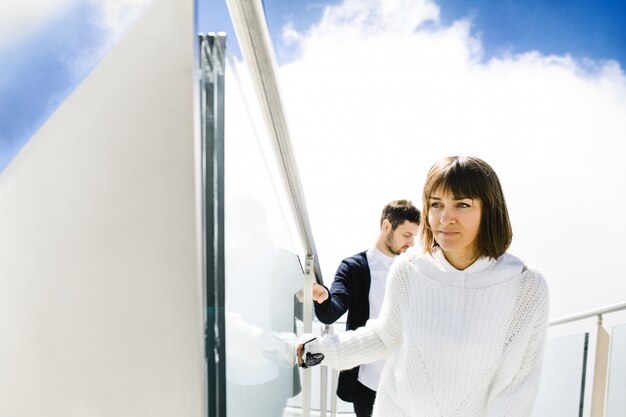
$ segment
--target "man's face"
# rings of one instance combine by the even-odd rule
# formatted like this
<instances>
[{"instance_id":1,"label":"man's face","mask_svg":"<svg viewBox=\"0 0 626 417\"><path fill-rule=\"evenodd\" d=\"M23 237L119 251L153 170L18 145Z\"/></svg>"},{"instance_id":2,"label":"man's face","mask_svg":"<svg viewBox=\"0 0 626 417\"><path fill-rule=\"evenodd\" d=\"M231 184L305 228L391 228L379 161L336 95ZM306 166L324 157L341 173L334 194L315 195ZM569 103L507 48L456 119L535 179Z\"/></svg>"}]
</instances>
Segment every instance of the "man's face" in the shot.
<instances>
[{"instance_id":1,"label":"man's face","mask_svg":"<svg viewBox=\"0 0 626 417\"><path fill-rule=\"evenodd\" d=\"M417 223L413 223L408 221L405 221L397 226L395 230L391 230L390 226L385 241L388 250L395 255L398 255L406 251L409 247L413 246L415 237L419 227Z\"/></svg>"}]
</instances>

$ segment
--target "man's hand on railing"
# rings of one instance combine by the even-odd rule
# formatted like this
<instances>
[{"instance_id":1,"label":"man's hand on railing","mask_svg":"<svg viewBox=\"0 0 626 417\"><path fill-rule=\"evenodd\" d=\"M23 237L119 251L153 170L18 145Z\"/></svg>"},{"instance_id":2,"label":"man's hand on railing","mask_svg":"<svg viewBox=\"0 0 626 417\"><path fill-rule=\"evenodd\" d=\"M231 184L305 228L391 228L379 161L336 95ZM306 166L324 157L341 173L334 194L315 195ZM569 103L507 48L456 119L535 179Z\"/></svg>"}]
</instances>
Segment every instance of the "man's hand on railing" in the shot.
<instances>
[{"instance_id":1,"label":"man's hand on railing","mask_svg":"<svg viewBox=\"0 0 626 417\"><path fill-rule=\"evenodd\" d=\"M329 292L327 288L314 282L312 289L312 298L316 303L321 304L329 298ZM303 288L296 293L296 296L299 302L302 303L304 302Z\"/></svg>"}]
</instances>

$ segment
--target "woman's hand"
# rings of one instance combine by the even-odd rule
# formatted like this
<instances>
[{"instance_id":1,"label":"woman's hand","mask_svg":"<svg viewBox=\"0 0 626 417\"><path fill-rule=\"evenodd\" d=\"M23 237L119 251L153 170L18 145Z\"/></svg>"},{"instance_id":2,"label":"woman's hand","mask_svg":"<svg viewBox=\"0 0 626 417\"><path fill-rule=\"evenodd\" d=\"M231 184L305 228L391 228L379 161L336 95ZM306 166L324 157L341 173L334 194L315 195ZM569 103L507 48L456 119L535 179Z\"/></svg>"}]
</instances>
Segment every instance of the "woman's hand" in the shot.
<instances>
[{"instance_id":1,"label":"woman's hand","mask_svg":"<svg viewBox=\"0 0 626 417\"><path fill-rule=\"evenodd\" d=\"M302 368L308 368L316 365L320 363L324 359L324 355L321 353L313 353L307 352L305 356L304 351L304 346L308 343L316 339L314 336L313 338L301 344L298 344L296 348L296 353L298 365Z\"/></svg>"},{"instance_id":2,"label":"woman's hand","mask_svg":"<svg viewBox=\"0 0 626 417\"><path fill-rule=\"evenodd\" d=\"M303 349L304 345L302 344L298 344L296 349L297 361L299 367L304 367L304 361L302 357Z\"/></svg>"}]
</instances>

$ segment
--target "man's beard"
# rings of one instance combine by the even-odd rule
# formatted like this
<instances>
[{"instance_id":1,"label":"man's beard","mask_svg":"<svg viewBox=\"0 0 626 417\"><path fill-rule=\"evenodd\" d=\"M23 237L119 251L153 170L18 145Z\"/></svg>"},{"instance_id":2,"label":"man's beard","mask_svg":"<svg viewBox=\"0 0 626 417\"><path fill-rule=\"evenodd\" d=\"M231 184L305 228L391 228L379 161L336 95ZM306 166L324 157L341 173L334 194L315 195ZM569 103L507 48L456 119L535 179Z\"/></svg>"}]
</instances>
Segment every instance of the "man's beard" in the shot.
<instances>
[{"instance_id":1,"label":"man's beard","mask_svg":"<svg viewBox=\"0 0 626 417\"><path fill-rule=\"evenodd\" d=\"M388 237L387 235L386 243L385 241L388 250L393 254L396 255L396 256L401 254L403 250L399 249L394 249L392 245L393 244L391 235L389 235Z\"/></svg>"}]
</instances>

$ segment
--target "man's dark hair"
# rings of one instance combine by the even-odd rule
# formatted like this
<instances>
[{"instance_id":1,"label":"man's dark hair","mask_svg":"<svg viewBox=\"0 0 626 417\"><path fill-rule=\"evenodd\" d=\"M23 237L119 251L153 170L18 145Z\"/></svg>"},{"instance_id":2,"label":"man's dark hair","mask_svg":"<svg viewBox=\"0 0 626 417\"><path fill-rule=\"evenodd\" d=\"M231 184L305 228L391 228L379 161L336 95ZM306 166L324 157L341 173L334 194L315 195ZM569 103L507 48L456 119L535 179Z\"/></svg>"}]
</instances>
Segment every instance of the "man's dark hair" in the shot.
<instances>
[{"instance_id":1,"label":"man's dark hair","mask_svg":"<svg viewBox=\"0 0 626 417\"><path fill-rule=\"evenodd\" d=\"M421 218L420 211L414 206L410 200L395 200L388 203L383 209L380 221L381 227L384 220L388 220L392 226L392 230L394 230L400 225L407 221L414 223L419 225Z\"/></svg>"}]
</instances>

